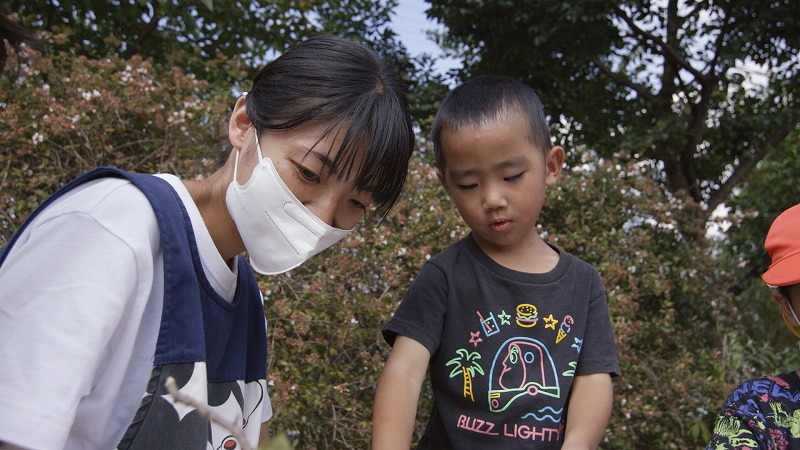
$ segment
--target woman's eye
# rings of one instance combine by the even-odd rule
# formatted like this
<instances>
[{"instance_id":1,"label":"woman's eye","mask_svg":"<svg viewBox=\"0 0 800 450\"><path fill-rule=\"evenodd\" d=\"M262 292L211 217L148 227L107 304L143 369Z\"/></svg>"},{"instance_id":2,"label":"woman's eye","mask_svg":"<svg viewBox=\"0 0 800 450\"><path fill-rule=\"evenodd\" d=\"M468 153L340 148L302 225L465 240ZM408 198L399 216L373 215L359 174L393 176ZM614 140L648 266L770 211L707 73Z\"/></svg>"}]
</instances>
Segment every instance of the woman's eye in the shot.
<instances>
[{"instance_id":1,"label":"woman's eye","mask_svg":"<svg viewBox=\"0 0 800 450\"><path fill-rule=\"evenodd\" d=\"M353 199L354 200L350 200L350 204L354 207L358 209L365 210L367 209L367 206L363 203L360 201Z\"/></svg>"},{"instance_id":2,"label":"woman's eye","mask_svg":"<svg viewBox=\"0 0 800 450\"><path fill-rule=\"evenodd\" d=\"M511 182L516 181L522 178L524 174L524 172L522 172L518 174L510 177L506 177L504 180L508 182Z\"/></svg>"},{"instance_id":3,"label":"woman's eye","mask_svg":"<svg viewBox=\"0 0 800 450\"><path fill-rule=\"evenodd\" d=\"M313 182L319 182L320 178L318 174L311 170L301 165L296 164L296 168L302 177L308 181Z\"/></svg>"}]
</instances>

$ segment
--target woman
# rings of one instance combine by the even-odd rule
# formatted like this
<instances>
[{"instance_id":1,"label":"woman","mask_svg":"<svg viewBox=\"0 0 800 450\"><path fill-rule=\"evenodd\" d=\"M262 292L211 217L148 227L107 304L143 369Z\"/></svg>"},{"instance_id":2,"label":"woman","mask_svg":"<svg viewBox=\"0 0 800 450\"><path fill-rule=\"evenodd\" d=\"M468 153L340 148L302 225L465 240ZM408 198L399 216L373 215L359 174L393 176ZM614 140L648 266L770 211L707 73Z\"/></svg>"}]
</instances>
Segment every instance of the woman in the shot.
<instances>
[{"instance_id":1,"label":"woman","mask_svg":"<svg viewBox=\"0 0 800 450\"><path fill-rule=\"evenodd\" d=\"M0 371L0 445L30 448L234 448L236 435L165 394L164 382L172 376L182 392L206 404L231 423L241 424L241 433L252 447L258 442L259 425L272 416L266 390L266 335L261 294L250 267L240 254L246 251L255 270L263 274L285 273L342 238L371 210L385 215L401 194L414 141L407 102L401 84L371 49L346 39L323 35L292 47L260 71L248 92L237 100L229 121L228 134L232 149L223 166L204 180L181 180L171 175L135 175L108 168L97 169L72 182L45 202L10 241L0 263L0 362L7 370Z\"/></svg>"}]
</instances>

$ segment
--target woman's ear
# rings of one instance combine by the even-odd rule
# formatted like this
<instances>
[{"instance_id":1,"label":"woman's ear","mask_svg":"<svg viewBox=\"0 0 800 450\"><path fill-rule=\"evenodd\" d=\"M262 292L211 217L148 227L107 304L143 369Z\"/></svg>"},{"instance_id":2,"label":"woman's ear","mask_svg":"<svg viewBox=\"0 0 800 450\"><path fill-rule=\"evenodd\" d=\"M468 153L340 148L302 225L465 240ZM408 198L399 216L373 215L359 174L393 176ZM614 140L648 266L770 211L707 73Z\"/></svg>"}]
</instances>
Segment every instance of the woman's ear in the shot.
<instances>
[{"instance_id":1,"label":"woman's ear","mask_svg":"<svg viewBox=\"0 0 800 450\"><path fill-rule=\"evenodd\" d=\"M246 107L246 95L242 95L237 100L229 122L229 137L231 145L236 149L242 149L244 144L246 134L252 124L247 114Z\"/></svg>"}]
</instances>

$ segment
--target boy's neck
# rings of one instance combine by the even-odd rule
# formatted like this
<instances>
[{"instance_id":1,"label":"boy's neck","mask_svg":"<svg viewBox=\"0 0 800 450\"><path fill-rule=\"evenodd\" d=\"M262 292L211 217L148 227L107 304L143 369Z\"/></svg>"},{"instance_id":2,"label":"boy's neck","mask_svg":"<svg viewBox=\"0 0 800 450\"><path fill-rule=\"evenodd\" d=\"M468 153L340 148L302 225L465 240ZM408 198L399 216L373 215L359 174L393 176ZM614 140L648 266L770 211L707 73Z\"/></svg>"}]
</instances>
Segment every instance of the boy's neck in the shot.
<instances>
[{"instance_id":1,"label":"boy's neck","mask_svg":"<svg viewBox=\"0 0 800 450\"><path fill-rule=\"evenodd\" d=\"M506 268L520 272L529 273L546 273L552 270L557 264L560 257L559 253L548 245L537 235L530 243L505 246L489 246L476 239L476 242L484 253L497 263Z\"/></svg>"}]
</instances>

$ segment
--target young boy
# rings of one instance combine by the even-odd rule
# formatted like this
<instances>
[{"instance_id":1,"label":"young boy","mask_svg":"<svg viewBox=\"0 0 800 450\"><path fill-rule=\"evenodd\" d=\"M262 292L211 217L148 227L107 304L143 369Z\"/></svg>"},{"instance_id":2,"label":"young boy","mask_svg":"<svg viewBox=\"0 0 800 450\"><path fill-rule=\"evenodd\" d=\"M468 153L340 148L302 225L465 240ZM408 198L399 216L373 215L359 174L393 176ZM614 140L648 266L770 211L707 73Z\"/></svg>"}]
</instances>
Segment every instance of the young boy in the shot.
<instances>
[{"instance_id":1,"label":"young boy","mask_svg":"<svg viewBox=\"0 0 800 450\"><path fill-rule=\"evenodd\" d=\"M545 188L556 184L564 158L564 149L553 146L541 102L529 86L507 77L481 77L457 87L444 99L433 126L433 142L440 180L472 233L427 262L383 332L385 338L393 347L378 385L375 401L373 436L373 449L410 448L421 386L429 366L434 399L430 420L420 440L418 449L596 448L609 421L613 401L611 376L620 375L612 329L601 278L592 267L567 253L543 242L535 226L545 199Z\"/></svg>"},{"instance_id":2,"label":"young boy","mask_svg":"<svg viewBox=\"0 0 800 450\"><path fill-rule=\"evenodd\" d=\"M743 382L732 391L723 406L707 449L747 448L758 449L800 449L800 369L773 376L765 376ZM762 276L763 281L772 289L772 297L779 306L785 323L790 332L800 339L800 319L797 314L800 309L800 203L780 214L771 225L764 245L771 259L770 267Z\"/></svg>"}]
</instances>

